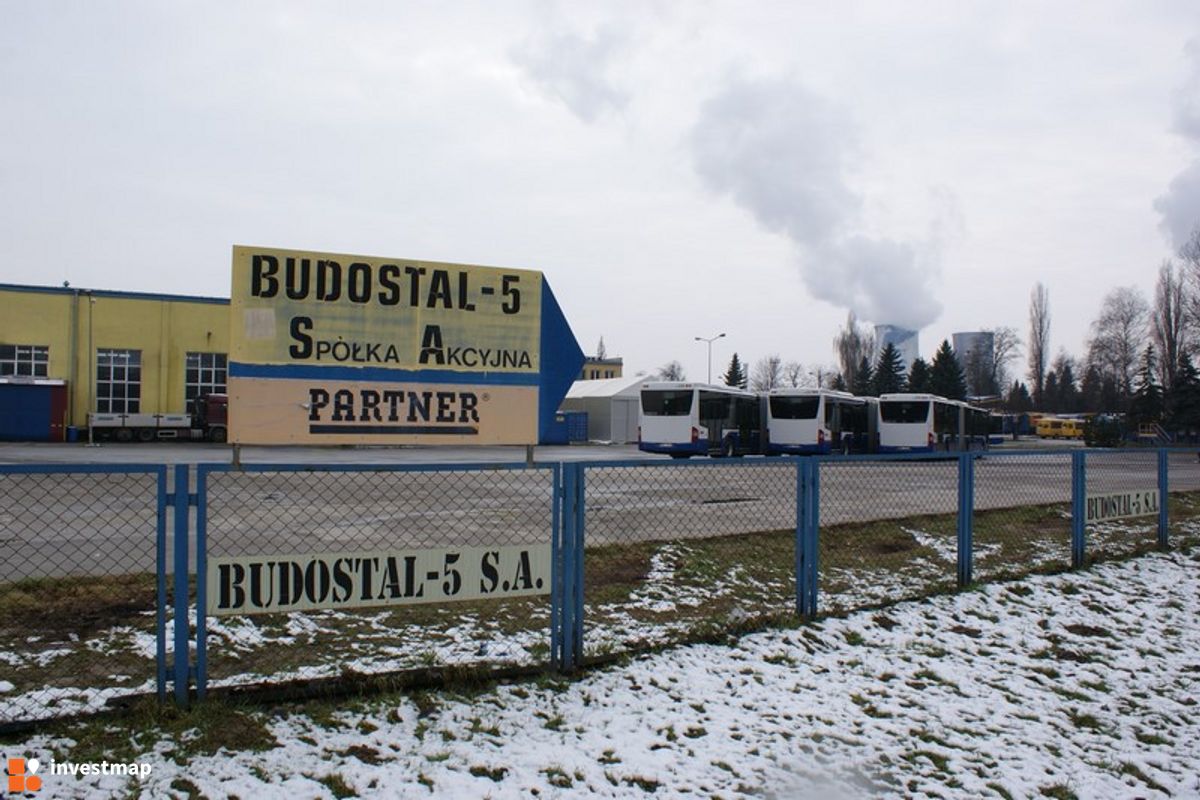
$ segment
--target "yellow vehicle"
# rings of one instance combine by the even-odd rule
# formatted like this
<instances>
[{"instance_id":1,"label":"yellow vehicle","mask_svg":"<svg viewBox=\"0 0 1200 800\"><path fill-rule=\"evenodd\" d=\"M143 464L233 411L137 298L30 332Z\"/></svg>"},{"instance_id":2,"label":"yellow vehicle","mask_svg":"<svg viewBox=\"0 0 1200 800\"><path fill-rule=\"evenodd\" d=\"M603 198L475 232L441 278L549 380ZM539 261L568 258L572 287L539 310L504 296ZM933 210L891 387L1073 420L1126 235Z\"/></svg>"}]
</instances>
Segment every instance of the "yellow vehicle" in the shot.
<instances>
[{"instance_id":1,"label":"yellow vehicle","mask_svg":"<svg viewBox=\"0 0 1200 800\"><path fill-rule=\"evenodd\" d=\"M1052 417L1043 417L1036 422L1036 433L1040 438L1063 439L1083 439L1083 420Z\"/></svg>"}]
</instances>

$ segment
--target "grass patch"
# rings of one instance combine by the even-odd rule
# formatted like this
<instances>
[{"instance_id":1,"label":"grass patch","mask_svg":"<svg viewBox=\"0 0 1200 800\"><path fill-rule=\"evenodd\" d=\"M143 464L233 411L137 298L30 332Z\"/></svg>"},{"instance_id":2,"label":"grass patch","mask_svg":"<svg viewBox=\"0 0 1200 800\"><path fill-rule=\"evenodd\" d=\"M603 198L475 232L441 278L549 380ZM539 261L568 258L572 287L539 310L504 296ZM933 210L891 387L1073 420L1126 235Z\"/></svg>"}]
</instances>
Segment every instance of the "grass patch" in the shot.
<instances>
[{"instance_id":1,"label":"grass patch","mask_svg":"<svg viewBox=\"0 0 1200 800\"><path fill-rule=\"evenodd\" d=\"M508 769L504 767L495 767L473 766L469 768L469 773L475 777L485 777L493 781L498 783L504 779L508 772Z\"/></svg>"},{"instance_id":2,"label":"grass patch","mask_svg":"<svg viewBox=\"0 0 1200 800\"><path fill-rule=\"evenodd\" d=\"M336 799L349 798L358 796L354 789L350 786L340 774L333 773L316 779L316 781L327 787Z\"/></svg>"},{"instance_id":3,"label":"grass patch","mask_svg":"<svg viewBox=\"0 0 1200 800\"><path fill-rule=\"evenodd\" d=\"M1090 714L1078 712L1074 710L1068 710L1068 717L1074 726L1082 730L1088 730L1100 732L1104 730L1104 726L1096 717Z\"/></svg>"},{"instance_id":4,"label":"grass patch","mask_svg":"<svg viewBox=\"0 0 1200 800\"><path fill-rule=\"evenodd\" d=\"M47 723L42 730L49 738L73 743L53 753L56 760L88 763L105 761L126 763L136 761L139 756L165 741L164 753L181 764L196 756L215 754L223 748L241 752L259 752L276 748L280 745L265 726L262 715L243 705L210 700L183 711L171 706L159 706L155 700L147 698L122 712L119 717L113 714Z\"/></svg>"},{"instance_id":5,"label":"grass patch","mask_svg":"<svg viewBox=\"0 0 1200 800\"><path fill-rule=\"evenodd\" d=\"M1130 762L1123 762L1120 769L1120 774L1132 776L1151 789L1166 795L1170 795L1169 789L1155 781L1147 775L1136 765Z\"/></svg>"}]
</instances>

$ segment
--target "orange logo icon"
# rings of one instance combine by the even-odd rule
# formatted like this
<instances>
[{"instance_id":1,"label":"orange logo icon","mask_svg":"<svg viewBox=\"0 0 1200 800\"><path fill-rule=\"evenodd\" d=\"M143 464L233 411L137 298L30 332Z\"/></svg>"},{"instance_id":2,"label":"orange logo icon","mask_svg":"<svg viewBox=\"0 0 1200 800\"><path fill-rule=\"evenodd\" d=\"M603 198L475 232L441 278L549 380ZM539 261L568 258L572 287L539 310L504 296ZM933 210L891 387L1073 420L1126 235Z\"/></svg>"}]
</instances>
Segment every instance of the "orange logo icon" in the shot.
<instances>
[{"instance_id":1,"label":"orange logo icon","mask_svg":"<svg viewBox=\"0 0 1200 800\"><path fill-rule=\"evenodd\" d=\"M38 759L8 758L7 763L7 784L8 792L13 794L38 792L42 786L42 779L35 775L40 765Z\"/></svg>"}]
</instances>

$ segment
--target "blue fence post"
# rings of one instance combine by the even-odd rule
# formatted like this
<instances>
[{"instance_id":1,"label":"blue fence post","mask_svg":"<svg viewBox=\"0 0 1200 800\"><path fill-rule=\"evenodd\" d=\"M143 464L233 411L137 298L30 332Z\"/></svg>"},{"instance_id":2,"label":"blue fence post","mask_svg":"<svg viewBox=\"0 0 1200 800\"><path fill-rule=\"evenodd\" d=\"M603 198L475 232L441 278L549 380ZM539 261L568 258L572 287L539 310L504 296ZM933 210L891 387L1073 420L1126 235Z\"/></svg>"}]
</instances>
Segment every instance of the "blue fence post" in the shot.
<instances>
[{"instance_id":1,"label":"blue fence post","mask_svg":"<svg viewBox=\"0 0 1200 800\"><path fill-rule=\"evenodd\" d=\"M1085 452L1072 453L1072 521L1071 544L1071 558L1072 568L1083 568L1085 561L1086 468Z\"/></svg>"},{"instance_id":2,"label":"blue fence post","mask_svg":"<svg viewBox=\"0 0 1200 800\"><path fill-rule=\"evenodd\" d=\"M157 476L158 497L157 504L156 539L156 692L160 704L166 701L167 670L166 651L166 617L167 595L166 575L167 525L167 467L161 466Z\"/></svg>"},{"instance_id":3,"label":"blue fence post","mask_svg":"<svg viewBox=\"0 0 1200 800\"><path fill-rule=\"evenodd\" d=\"M562 624L563 594L563 568L561 562L563 551L561 540L562 527L560 516L562 512L562 494L561 463L555 463L552 469L552 479L553 487L551 507L551 546L552 550L551 565L551 619L550 623L551 669L562 670L564 633Z\"/></svg>"},{"instance_id":4,"label":"blue fence post","mask_svg":"<svg viewBox=\"0 0 1200 800\"><path fill-rule=\"evenodd\" d=\"M973 582L973 517L974 495L974 458L969 454L961 454L958 460L958 508L957 535L958 587L966 587Z\"/></svg>"},{"instance_id":5,"label":"blue fence post","mask_svg":"<svg viewBox=\"0 0 1200 800\"><path fill-rule=\"evenodd\" d=\"M821 461L813 458L810 470L809 525L808 536L809 608L809 615L814 617L818 614L819 569L820 485Z\"/></svg>"},{"instance_id":6,"label":"blue fence post","mask_svg":"<svg viewBox=\"0 0 1200 800\"><path fill-rule=\"evenodd\" d=\"M189 491L189 469L187 465L177 465L175 469L174 496L174 638L173 671L174 693L177 705L185 709L188 704L190 653L188 544Z\"/></svg>"},{"instance_id":7,"label":"blue fence post","mask_svg":"<svg viewBox=\"0 0 1200 800\"><path fill-rule=\"evenodd\" d=\"M803 617L807 615L808 578L806 569L807 563L807 506L809 461L805 459L796 459L795 537L794 548L795 576L795 605L797 615Z\"/></svg>"},{"instance_id":8,"label":"blue fence post","mask_svg":"<svg viewBox=\"0 0 1200 800\"><path fill-rule=\"evenodd\" d=\"M196 519L196 601L197 623L195 632L196 654L196 692L198 701L206 697L207 682L207 565L207 470L200 464L197 468Z\"/></svg>"},{"instance_id":9,"label":"blue fence post","mask_svg":"<svg viewBox=\"0 0 1200 800\"><path fill-rule=\"evenodd\" d=\"M799 459L800 496L798 502L798 523L800 530L797 545L799 551L797 580L798 586L798 611L803 618L814 618L818 613L819 553L819 477L820 463L818 457Z\"/></svg>"},{"instance_id":10,"label":"blue fence post","mask_svg":"<svg viewBox=\"0 0 1200 800\"><path fill-rule=\"evenodd\" d=\"M561 505L562 521L561 537L562 541L562 565L561 584L562 600L559 662L561 669L570 671L573 667L573 650L570 644L573 637L575 621L574 584L576 551L575 544L575 512L577 471L574 464L564 464Z\"/></svg>"},{"instance_id":11,"label":"blue fence post","mask_svg":"<svg viewBox=\"0 0 1200 800\"><path fill-rule=\"evenodd\" d=\"M585 621L585 574L584 570L585 548L586 496L586 469L584 463L576 464L575 538L574 546L576 555L575 559L574 594L575 609L574 628L572 640L573 664L578 665L583 661Z\"/></svg>"},{"instance_id":12,"label":"blue fence post","mask_svg":"<svg viewBox=\"0 0 1200 800\"><path fill-rule=\"evenodd\" d=\"M1159 494L1158 545L1161 549L1165 550L1169 548L1168 531L1169 520L1168 503L1169 480L1168 467L1168 451L1162 447L1158 452L1158 482Z\"/></svg>"}]
</instances>

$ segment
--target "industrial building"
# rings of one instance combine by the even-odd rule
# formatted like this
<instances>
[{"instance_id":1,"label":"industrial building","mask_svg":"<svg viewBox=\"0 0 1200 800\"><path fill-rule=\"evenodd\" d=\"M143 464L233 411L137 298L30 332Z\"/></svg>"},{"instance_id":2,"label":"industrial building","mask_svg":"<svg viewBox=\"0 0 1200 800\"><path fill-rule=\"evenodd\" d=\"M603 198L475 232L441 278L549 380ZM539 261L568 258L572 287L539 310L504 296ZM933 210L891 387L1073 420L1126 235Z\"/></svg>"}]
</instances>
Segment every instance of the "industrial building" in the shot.
<instances>
[{"instance_id":1,"label":"industrial building","mask_svg":"<svg viewBox=\"0 0 1200 800\"><path fill-rule=\"evenodd\" d=\"M968 386L968 395L977 396L994 394L999 387L989 385L992 373L991 369L994 358L994 333L990 331L954 332L952 338L953 349L966 378Z\"/></svg>"},{"instance_id":2,"label":"industrial building","mask_svg":"<svg viewBox=\"0 0 1200 800\"><path fill-rule=\"evenodd\" d=\"M201 394L225 391L229 342L229 299L85 289L0 284L0 439L60 441L69 437L71 429L87 427L87 413L189 413L192 401Z\"/></svg>"},{"instance_id":3,"label":"industrial building","mask_svg":"<svg viewBox=\"0 0 1200 800\"><path fill-rule=\"evenodd\" d=\"M89 413L193 414L192 402L201 394L226 392L230 328L228 299L58 287L0 284L0 441L63 441L87 427ZM582 375L606 376L608 380L578 380L561 407L566 411L588 411L589 440L628 442L637 441L638 387L644 378L622 379L622 358L587 359Z\"/></svg>"}]
</instances>

